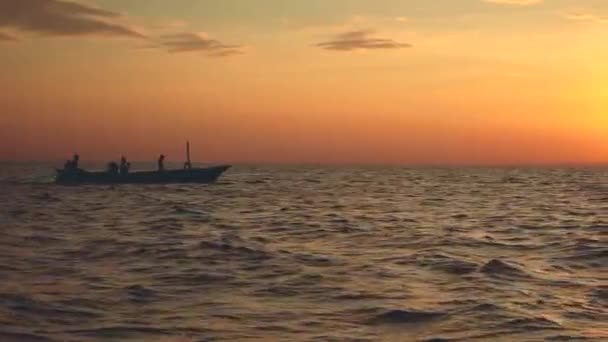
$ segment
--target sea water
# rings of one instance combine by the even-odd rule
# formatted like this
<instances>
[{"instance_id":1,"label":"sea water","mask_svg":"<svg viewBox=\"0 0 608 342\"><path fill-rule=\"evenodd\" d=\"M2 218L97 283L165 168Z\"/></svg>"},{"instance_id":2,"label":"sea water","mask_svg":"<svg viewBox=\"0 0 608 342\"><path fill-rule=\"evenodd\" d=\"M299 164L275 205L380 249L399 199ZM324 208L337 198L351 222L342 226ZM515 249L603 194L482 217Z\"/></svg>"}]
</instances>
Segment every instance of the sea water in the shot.
<instances>
[{"instance_id":1,"label":"sea water","mask_svg":"<svg viewBox=\"0 0 608 342\"><path fill-rule=\"evenodd\" d=\"M0 341L174 341L243 340L378 340L417 341L500 340L531 341L608 340L608 169L596 168L423 168L389 167L234 166L214 185L139 185L63 187L52 184L52 164L3 164L0 173Z\"/></svg>"}]
</instances>

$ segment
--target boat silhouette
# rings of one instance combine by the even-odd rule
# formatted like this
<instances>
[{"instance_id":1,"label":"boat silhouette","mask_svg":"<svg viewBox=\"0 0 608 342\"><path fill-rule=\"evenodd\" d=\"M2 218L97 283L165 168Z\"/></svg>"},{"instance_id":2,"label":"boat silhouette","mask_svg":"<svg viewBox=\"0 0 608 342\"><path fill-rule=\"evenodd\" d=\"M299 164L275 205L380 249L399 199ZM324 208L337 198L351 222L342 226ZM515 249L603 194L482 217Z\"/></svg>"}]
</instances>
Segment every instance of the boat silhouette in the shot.
<instances>
[{"instance_id":1,"label":"boat silhouette","mask_svg":"<svg viewBox=\"0 0 608 342\"><path fill-rule=\"evenodd\" d=\"M101 171L93 172L80 169L74 170L56 169L57 174L55 180L57 184L69 185L92 184L159 184L182 183L213 183L227 170L232 166L228 165L222 165L203 168L197 168L157 171L152 171L130 172L126 174L118 174Z\"/></svg>"},{"instance_id":2,"label":"boat silhouette","mask_svg":"<svg viewBox=\"0 0 608 342\"><path fill-rule=\"evenodd\" d=\"M231 165L223 165L200 168L193 168L190 158L190 145L187 141L186 154L187 152L187 160L184 165L184 169L165 170L129 172L124 173L107 171L89 171L74 167L70 168L56 169L56 175L55 180L56 184L69 185L100 184L160 184L183 183L196 183L203 184L215 182L221 175L231 167Z\"/></svg>"}]
</instances>

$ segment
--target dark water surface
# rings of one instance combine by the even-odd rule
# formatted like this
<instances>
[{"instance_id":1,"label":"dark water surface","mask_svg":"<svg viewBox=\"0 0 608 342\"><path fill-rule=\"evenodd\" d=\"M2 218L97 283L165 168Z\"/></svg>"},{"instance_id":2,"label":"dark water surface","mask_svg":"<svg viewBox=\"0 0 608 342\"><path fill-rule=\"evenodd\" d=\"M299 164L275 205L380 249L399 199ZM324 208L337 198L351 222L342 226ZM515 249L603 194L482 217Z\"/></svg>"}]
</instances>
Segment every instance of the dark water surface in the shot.
<instances>
[{"instance_id":1,"label":"dark water surface","mask_svg":"<svg viewBox=\"0 0 608 342\"><path fill-rule=\"evenodd\" d=\"M49 183L49 169L42 166L4 164L0 176L0 341L172 341L245 340L393 340L397 341L494 340L535 341L608 340L608 169L432 169L412 168L234 167L215 185L125 186L60 187Z\"/></svg>"}]
</instances>

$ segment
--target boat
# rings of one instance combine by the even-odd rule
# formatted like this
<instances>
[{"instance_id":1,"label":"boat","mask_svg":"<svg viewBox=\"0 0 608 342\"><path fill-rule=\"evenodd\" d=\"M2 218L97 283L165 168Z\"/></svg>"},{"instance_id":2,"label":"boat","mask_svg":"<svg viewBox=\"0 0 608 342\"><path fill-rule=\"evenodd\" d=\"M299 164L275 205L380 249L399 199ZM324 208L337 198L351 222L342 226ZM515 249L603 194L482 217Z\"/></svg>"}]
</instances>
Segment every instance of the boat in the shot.
<instances>
[{"instance_id":1,"label":"boat","mask_svg":"<svg viewBox=\"0 0 608 342\"><path fill-rule=\"evenodd\" d=\"M215 182L221 175L231 167L230 165L224 165L201 168L193 168L190 157L190 144L188 141L186 146L187 160L183 169L150 171L130 172L124 173L104 171L91 172L78 168L72 168L56 169L57 174L55 180L57 184L66 185L107 184L160 184L183 183L193 183L206 184Z\"/></svg>"},{"instance_id":2,"label":"boat","mask_svg":"<svg viewBox=\"0 0 608 342\"><path fill-rule=\"evenodd\" d=\"M60 169L56 169L57 174L55 180L57 184L66 185L105 184L160 184L183 183L194 183L205 184L214 182L227 170L232 166L229 165L223 165L204 168L195 168L179 170L150 171L136 172L130 172L126 174L117 174L104 171L98 172L92 172L80 169L72 170Z\"/></svg>"}]
</instances>

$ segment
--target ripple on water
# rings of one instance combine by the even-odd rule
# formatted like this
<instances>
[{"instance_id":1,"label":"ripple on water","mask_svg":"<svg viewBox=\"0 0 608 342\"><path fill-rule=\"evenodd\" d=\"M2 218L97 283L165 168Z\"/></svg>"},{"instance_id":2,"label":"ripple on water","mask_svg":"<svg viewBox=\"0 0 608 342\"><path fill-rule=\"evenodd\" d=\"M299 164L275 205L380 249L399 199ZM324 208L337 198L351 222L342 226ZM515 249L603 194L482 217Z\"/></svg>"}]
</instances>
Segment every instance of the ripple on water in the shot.
<instances>
[{"instance_id":1,"label":"ripple on water","mask_svg":"<svg viewBox=\"0 0 608 342\"><path fill-rule=\"evenodd\" d=\"M137 303L147 303L157 297L157 292L153 290L140 285L132 285L125 288L125 292L126 291L130 300Z\"/></svg>"},{"instance_id":2,"label":"ripple on water","mask_svg":"<svg viewBox=\"0 0 608 342\"><path fill-rule=\"evenodd\" d=\"M111 339L125 339L142 338L151 339L156 337L169 336L173 335L171 329L156 328L152 327L144 326L120 325L122 326L111 326L93 329L81 329L68 331L69 333L92 338Z\"/></svg>"},{"instance_id":3,"label":"ripple on water","mask_svg":"<svg viewBox=\"0 0 608 342\"><path fill-rule=\"evenodd\" d=\"M476 271L479 267L476 263L464 260L458 257L436 252L419 252L404 260L398 261L397 264L406 264L413 263L422 267L427 267L431 269L441 271L450 274L459 275L468 274Z\"/></svg>"},{"instance_id":4,"label":"ripple on water","mask_svg":"<svg viewBox=\"0 0 608 342\"><path fill-rule=\"evenodd\" d=\"M2 307L6 308L16 314L27 317L43 316L55 319L67 319L80 322L84 322L87 320L99 318L100 314L92 310L74 306L69 306L61 302L52 302L36 299L25 295L9 294L0 294L0 303L2 303Z\"/></svg>"},{"instance_id":5,"label":"ripple on water","mask_svg":"<svg viewBox=\"0 0 608 342\"><path fill-rule=\"evenodd\" d=\"M191 270L187 271L180 271L168 273L159 276L155 279L162 285L167 286L190 286L194 287L207 286L216 286L220 284L225 284L230 280L234 279L234 275L216 273L206 272L202 272L198 270Z\"/></svg>"},{"instance_id":6,"label":"ripple on water","mask_svg":"<svg viewBox=\"0 0 608 342\"><path fill-rule=\"evenodd\" d=\"M297 254L293 257L296 261L305 265L310 266L322 267L337 266L343 264L343 263L336 259L329 256L318 255L310 254Z\"/></svg>"},{"instance_id":7,"label":"ripple on water","mask_svg":"<svg viewBox=\"0 0 608 342\"><path fill-rule=\"evenodd\" d=\"M574 341L582 341L593 340L593 338L577 335L571 335L559 334L561 335L550 336L545 339L547 341L565 341L569 342Z\"/></svg>"},{"instance_id":8,"label":"ripple on water","mask_svg":"<svg viewBox=\"0 0 608 342\"><path fill-rule=\"evenodd\" d=\"M370 323L375 324L399 324L397 325L406 324L420 324L432 322L443 318L447 316L447 314L442 312L420 311L416 310L391 310L381 313L370 319Z\"/></svg>"},{"instance_id":9,"label":"ripple on water","mask_svg":"<svg viewBox=\"0 0 608 342\"><path fill-rule=\"evenodd\" d=\"M608 286L600 286L598 287L593 289L591 292L590 296L592 300L601 304L608 304Z\"/></svg>"},{"instance_id":10,"label":"ripple on water","mask_svg":"<svg viewBox=\"0 0 608 342\"><path fill-rule=\"evenodd\" d=\"M269 252L262 249L262 247L250 247L232 243L224 240L220 242L214 241L202 241L198 244L199 252L216 254L213 258L232 258L245 260L251 262L268 260L273 258L273 255Z\"/></svg>"},{"instance_id":11,"label":"ripple on water","mask_svg":"<svg viewBox=\"0 0 608 342\"><path fill-rule=\"evenodd\" d=\"M0 331L0 340L4 342L55 342L58 341L47 337L29 333L19 332Z\"/></svg>"},{"instance_id":12,"label":"ripple on water","mask_svg":"<svg viewBox=\"0 0 608 342\"><path fill-rule=\"evenodd\" d=\"M60 202L61 200L60 198L51 194L47 192L43 192L45 193L37 194L33 194L31 197L33 200L42 202L47 203Z\"/></svg>"},{"instance_id":13,"label":"ripple on water","mask_svg":"<svg viewBox=\"0 0 608 342\"><path fill-rule=\"evenodd\" d=\"M558 323L545 317L525 317L523 318L517 318L501 324L500 325L501 328L508 328L512 330L520 331L529 332L540 330L560 330L564 328Z\"/></svg>"}]
</instances>

